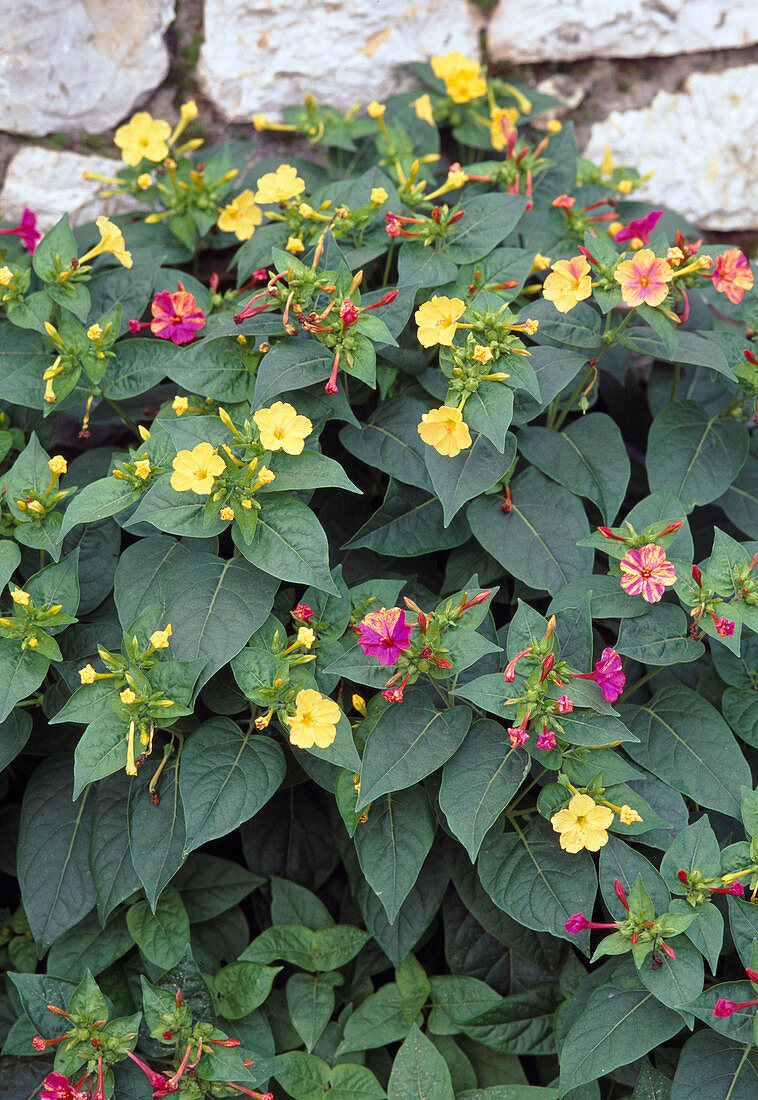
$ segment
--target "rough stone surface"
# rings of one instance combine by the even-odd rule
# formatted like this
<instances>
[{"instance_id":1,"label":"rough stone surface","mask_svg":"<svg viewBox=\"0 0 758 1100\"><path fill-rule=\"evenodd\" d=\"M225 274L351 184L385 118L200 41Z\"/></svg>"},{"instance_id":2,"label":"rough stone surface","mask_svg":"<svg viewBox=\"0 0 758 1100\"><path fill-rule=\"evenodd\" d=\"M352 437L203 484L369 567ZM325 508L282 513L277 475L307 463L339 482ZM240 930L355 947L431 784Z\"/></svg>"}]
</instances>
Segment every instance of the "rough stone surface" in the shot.
<instances>
[{"instance_id":1,"label":"rough stone surface","mask_svg":"<svg viewBox=\"0 0 758 1100\"><path fill-rule=\"evenodd\" d=\"M22 0L0 0L0 17L5 28L0 47L0 130L41 136L56 131L74 132L84 128L99 133L126 117L141 97L160 84L168 72L169 59L163 36L174 15L174 0Z\"/></svg>"},{"instance_id":2,"label":"rough stone surface","mask_svg":"<svg viewBox=\"0 0 758 1100\"><path fill-rule=\"evenodd\" d=\"M594 160L601 160L605 144L610 146L617 163L633 165L643 174L654 169L655 175L635 192L635 197L665 203L705 229L758 228L758 180L754 168L753 137L758 126L758 64L708 74L696 72L688 78L682 93L659 92L646 109L614 113L592 127L585 155Z\"/></svg>"},{"instance_id":3,"label":"rough stone surface","mask_svg":"<svg viewBox=\"0 0 758 1100\"><path fill-rule=\"evenodd\" d=\"M501 0L491 16L488 31L488 47L492 58L516 62L572 60L588 57L631 57L660 56L748 46L758 41L758 23L755 0L635 0L569 0L542 0L536 5L525 4L522 0Z\"/></svg>"},{"instance_id":4,"label":"rough stone surface","mask_svg":"<svg viewBox=\"0 0 758 1100\"><path fill-rule=\"evenodd\" d=\"M455 50L478 57L481 14L464 0L373 0L357 4L341 0L313 3L308 0L205 0L205 43L201 51L199 73L204 89L229 121L244 122L261 112L276 118L284 105L301 103L308 92L343 109L416 86L416 82L394 68L403 62L428 60L430 56Z\"/></svg>"},{"instance_id":5,"label":"rough stone surface","mask_svg":"<svg viewBox=\"0 0 758 1100\"><path fill-rule=\"evenodd\" d=\"M102 214L112 215L134 209L136 205L130 196L98 197L103 184L82 179L84 169L104 175L113 175L120 162L97 156L85 156L69 152L60 152L30 146L19 151L10 162L0 198L0 220L15 221L21 216L24 206L29 207L37 214L39 230L46 233L59 219L67 211L74 226L93 220Z\"/></svg>"}]
</instances>

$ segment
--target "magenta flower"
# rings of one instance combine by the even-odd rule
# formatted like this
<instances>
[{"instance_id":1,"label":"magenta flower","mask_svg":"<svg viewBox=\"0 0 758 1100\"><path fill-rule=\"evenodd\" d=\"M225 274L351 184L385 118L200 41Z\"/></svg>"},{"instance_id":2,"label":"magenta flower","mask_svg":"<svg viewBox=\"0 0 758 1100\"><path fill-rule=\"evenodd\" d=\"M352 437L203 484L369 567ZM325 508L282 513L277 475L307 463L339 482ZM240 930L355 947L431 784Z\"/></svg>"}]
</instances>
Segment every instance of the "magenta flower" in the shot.
<instances>
[{"instance_id":1,"label":"magenta flower","mask_svg":"<svg viewBox=\"0 0 758 1100\"><path fill-rule=\"evenodd\" d=\"M605 923L601 922L587 921L581 912L571 916L564 925L565 930L572 934L577 934L588 929L614 929L618 927L617 922Z\"/></svg>"},{"instance_id":2,"label":"magenta flower","mask_svg":"<svg viewBox=\"0 0 758 1100\"><path fill-rule=\"evenodd\" d=\"M151 332L160 338L170 340L177 345L185 344L192 341L197 331L205 326L206 320L204 313L198 306L193 295L185 290L179 281L177 293L164 290L157 293L151 305L153 320L150 324Z\"/></svg>"},{"instance_id":3,"label":"magenta flower","mask_svg":"<svg viewBox=\"0 0 758 1100\"><path fill-rule=\"evenodd\" d=\"M716 290L725 294L732 303L737 304L742 300L745 291L752 288L754 280L753 274L747 259L740 249L731 248L716 259L713 270L709 275Z\"/></svg>"},{"instance_id":4,"label":"magenta flower","mask_svg":"<svg viewBox=\"0 0 758 1100\"><path fill-rule=\"evenodd\" d=\"M552 749L556 746L556 737L554 733L548 730L546 726L543 725L543 731L539 736L536 743L536 748L541 750L548 751Z\"/></svg>"},{"instance_id":5,"label":"magenta flower","mask_svg":"<svg viewBox=\"0 0 758 1100\"><path fill-rule=\"evenodd\" d=\"M754 1000L746 1002L735 1003L725 999L718 999L715 1005L713 1013L713 1017L730 1017L735 1011L758 1004L758 1000Z\"/></svg>"},{"instance_id":6,"label":"magenta flower","mask_svg":"<svg viewBox=\"0 0 758 1100\"><path fill-rule=\"evenodd\" d=\"M632 219L628 225L617 232L614 238L616 242L638 239L645 245L650 244L650 235L663 214L663 210L652 210L642 218Z\"/></svg>"},{"instance_id":7,"label":"magenta flower","mask_svg":"<svg viewBox=\"0 0 758 1100\"><path fill-rule=\"evenodd\" d=\"M734 896L743 896L745 891L744 885L736 881L725 887L710 887L708 888L710 892L715 893L726 894Z\"/></svg>"},{"instance_id":8,"label":"magenta flower","mask_svg":"<svg viewBox=\"0 0 758 1100\"><path fill-rule=\"evenodd\" d=\"M676 583L676 571L672 563L667 560L665 552L660 546L650 543L638 549L630 549L619 563L622 573L621 586L629 596L641 595L646 602L653 603L659 602L666 588Z\"/></svg>"},{"instance_id":9,"label":"magenta flower","mask_svg":"<svg viewBox=\"0 0 758 1100\"><path fill-rule=\"evenodd\" d=\"M402 652L408 649L413 627L405 622L405 612L397 606L389 609L382 608L366 615L359 625L360 629L358 644L366 655L374 656L382 665L390 665L395 663Z\"/></svg>"},{"instance_id":10,"label":"magenta flower","mask_svg":"<svg viewBox=\"0 0 758 1100\"><path fill-rule=\"evenodd\" d=\"M309 621L313 616L313 612L310 605L298 603L292 611L291 613L294 618L303 621Z\"/></svg>"},{"instance_id":11,"label":"magenta flower","mask_svg":"<svg viewBox=\"0 0 758 1100\"><path fill-rule=\"evenodd\" d=\"M565 693L556 701L555 711L558 713L570 713L574 710L573 703Z\"/></svg>"},{"instance_id":12,"label":"magenta flower","mask_svg":"<svg viewBox=\"0 0 758 1100\"><path fill-rule=\"evenodd\" d=\"M718 617L712 612L711 612L717 632L721 637L730 636L734 634L735 623L723 617Z\"/></svg>"},{"instance_id":13,"label":"magenta flower","mask_svg":"<svg viewBox=\"0 0 758 1100\"><path fill-rule=\"evenodd\" d=\"M41 238L41 233L36 229L37 221L36 216L28 207L24 207L20 223L16 227L0 229L0 234L15 235L19 237L24 245L30 253L34 252L37 243Z\"/></svg>"},{"instance_id":14,"label":"magenta flower","mask_svg":"<svg viewBox=\"0 0 758 1100\"><path fill-rule=\"evenodd\" d=\"M44 1078L40 1100L86 1100L86 1093L78 1090L70 1083L67 1077L57 1071L53 1071Z\"/></svg>"},{"instance_id":15,"label":"magenta flower","mask_svg":"<svg viewBox=\"0 0 758 1100\"><path fill-rule=\"evenodd\" d=\"M575 678L594 680L598 683L604 699L608 702L615 702L621 694L625 684L625 675L622 670L621 659L614 649L606 647L596 665L593 673L571 673Z\"/></svg>"}]
</instances>

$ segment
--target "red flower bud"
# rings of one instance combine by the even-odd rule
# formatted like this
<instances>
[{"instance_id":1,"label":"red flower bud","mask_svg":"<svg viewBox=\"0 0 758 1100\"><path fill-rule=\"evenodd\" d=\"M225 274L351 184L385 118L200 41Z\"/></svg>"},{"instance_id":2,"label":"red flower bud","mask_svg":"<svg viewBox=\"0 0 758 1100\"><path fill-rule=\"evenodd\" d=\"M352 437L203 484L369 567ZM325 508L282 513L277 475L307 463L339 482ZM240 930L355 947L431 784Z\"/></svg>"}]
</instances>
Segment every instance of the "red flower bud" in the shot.
<instances>
[{"instance_id":1,"label":"red flower bud","mask_svg":"<svg viewBox=\"0 0 758 1100\"><path fill-rule=\"evenodd\" d=\"M461 220L465 213L464 209L453 214L449 219L448 224L452 224L456 223Z\"/></svg>"},{"instance_id":2,"label":"red flower bud","mask_svg":"<svg viewBox=\"0 0 758 1100\"><path fill-rule=\"evenodd\" d=\"M676 521L670 524L657 534L655 537L657 539L674 532L679 530L679 528L683 525L684 521Z\"/></svg>"},{"instance_id":3,"label":"red flower bud","mask_svg":"<svg viewBox=\"0 0 758 1100\"><path fill-rule=\"evenodd\" d=\"M554 666L555 660L554 654L550 653L542 662L542 671L540 679L540 683L544 682Z\"/></svg>"},{"instance_id":4,"label":"red flower bud","mask_svg":"<svg viewBox=\"0 0 758 1100\"><path fill-rule=\"evenodd\" d=\"M626 910L629 911L629 906L624 887L618 879L614 879L614 892Z\"/></svg>"},{"instance_id":5,"label":"red flower bud","mask_svg":"<svg viewBox=\"0 0 758 1100\"><path fill-rule=\"evenodd\" d=\"M683 885L687 885L688 881L688 874L684 869L680 869L677 874L678 879Z\"/></svg>"},{"instance_id":6,"label":"red flower bud","mask_svg":"<svg viewBox=\"0 0 758 1100\"><path fill-rule=\"evenodd\" d=\"M692 577L696 584L700 587L702 587L702 574L700 569L695 565L693 565L692 570Z\"/></svg>"},{"instance_id":7,"label":"red flower bud","mask_svg":"<svg viewBox=\"0 0 758 1100\"><path fill-rule=\"evenodd\" d=\"M615 534L607 527L603 526L599 526L597 529L600 534L607 539L609 539L626 543L626 538Z\"/></svg>"}]
</instances>

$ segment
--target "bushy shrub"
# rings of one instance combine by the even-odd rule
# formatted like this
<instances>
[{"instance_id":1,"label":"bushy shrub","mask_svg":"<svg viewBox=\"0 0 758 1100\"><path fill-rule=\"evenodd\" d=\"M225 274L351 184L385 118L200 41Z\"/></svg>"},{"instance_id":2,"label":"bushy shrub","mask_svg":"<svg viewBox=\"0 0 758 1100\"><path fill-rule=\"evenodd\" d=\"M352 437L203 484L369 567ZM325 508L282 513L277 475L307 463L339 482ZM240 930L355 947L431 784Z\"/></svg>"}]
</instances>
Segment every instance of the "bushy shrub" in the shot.
<instances>
[{"instance_id":1,"label":"bushy shrub","mask_svg":"<svg viewBox=\"0 0 758 1100\"><path fill-rule=\"evenodd\" d=\"M32 212L6 230L0 275L1 530L0 733L4 987L2 1097L56 1100L276 1096L278 1100L590 1100L598 1098L733 1100L754 1095L758 922L758 641L758 469L753 272L738 247L706 246L677 214L635 200L636 171L578 157L571 123L544 122L553 103L452 54L416 71L427 89L342 115L312 100L254 128L293 131L313 144L318 158L251 163L246 141L200 150L190 102L174 127L141 111L115 134L125 166L105 185L138 200L136 212L72 230L66 216L40 240Z\"/></svg>"}]
</instances>

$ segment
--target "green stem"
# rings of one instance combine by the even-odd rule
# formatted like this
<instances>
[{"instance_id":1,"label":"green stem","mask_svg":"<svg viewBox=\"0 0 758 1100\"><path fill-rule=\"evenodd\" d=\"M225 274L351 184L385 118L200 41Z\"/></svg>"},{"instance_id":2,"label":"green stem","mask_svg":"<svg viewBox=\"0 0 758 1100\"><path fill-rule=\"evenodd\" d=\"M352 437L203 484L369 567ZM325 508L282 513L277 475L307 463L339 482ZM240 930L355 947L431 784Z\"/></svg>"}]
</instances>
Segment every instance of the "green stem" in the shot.
<instances>
[{"instance_id":1,"label":"green stem","mask_svg":"<svg viewBox=\"0 0 758 1100\"><path fill-rule=\"evenodd\" d=\"M139 439L143 438L140 435L138 428L134 421L129 417L117 403L106 397L104 399L109 406L116 412L123 422L134 434Z\"/></svg>"},{"instance_id":2,"label":"green stem","mask_svg":"<svg viewBox=\"0 0 758 1100\"><path fill-rule=\"evenodd\" d=\"M674 403L676 396L679 381L681 372L681 363L677 362L674 367L674 371L672 383L672 387L670 397L670 403Z\"/></svg>"},{"instance_id":3,"label":"green stem","mask_svg":"<svg viewBox=\"0 0 758 1100\"><path fill-rule=\"evenodd\" d=\"M386 286L388 279L392 261L394 254L394 250L395 246L394 241L391 241L387 252L383 274L382 279L382 286Z\"/></svg>"},{"instance_id":4,"label":"green stem","mask_svg":"<svg viewBox=\"0 0 758 1100\"><path fill-rule=\"evenodd\" d=\"M433 677L427 677L437 692L440 697L448 708L452 707L454 704L450 702L449 695L443 692Z\"/></svg>"},{"instance_id":5,"label":"green stem","mask_svg":"<svg viewBox=\"0 0 758 1100\"><path fill-rule=\"evenodd\" d=\"M623 702L641 686L650 680L661 671L664 666L661 666L648 672L638 680L620 696L618 702Z\"/></svg>"}]
</instances>

